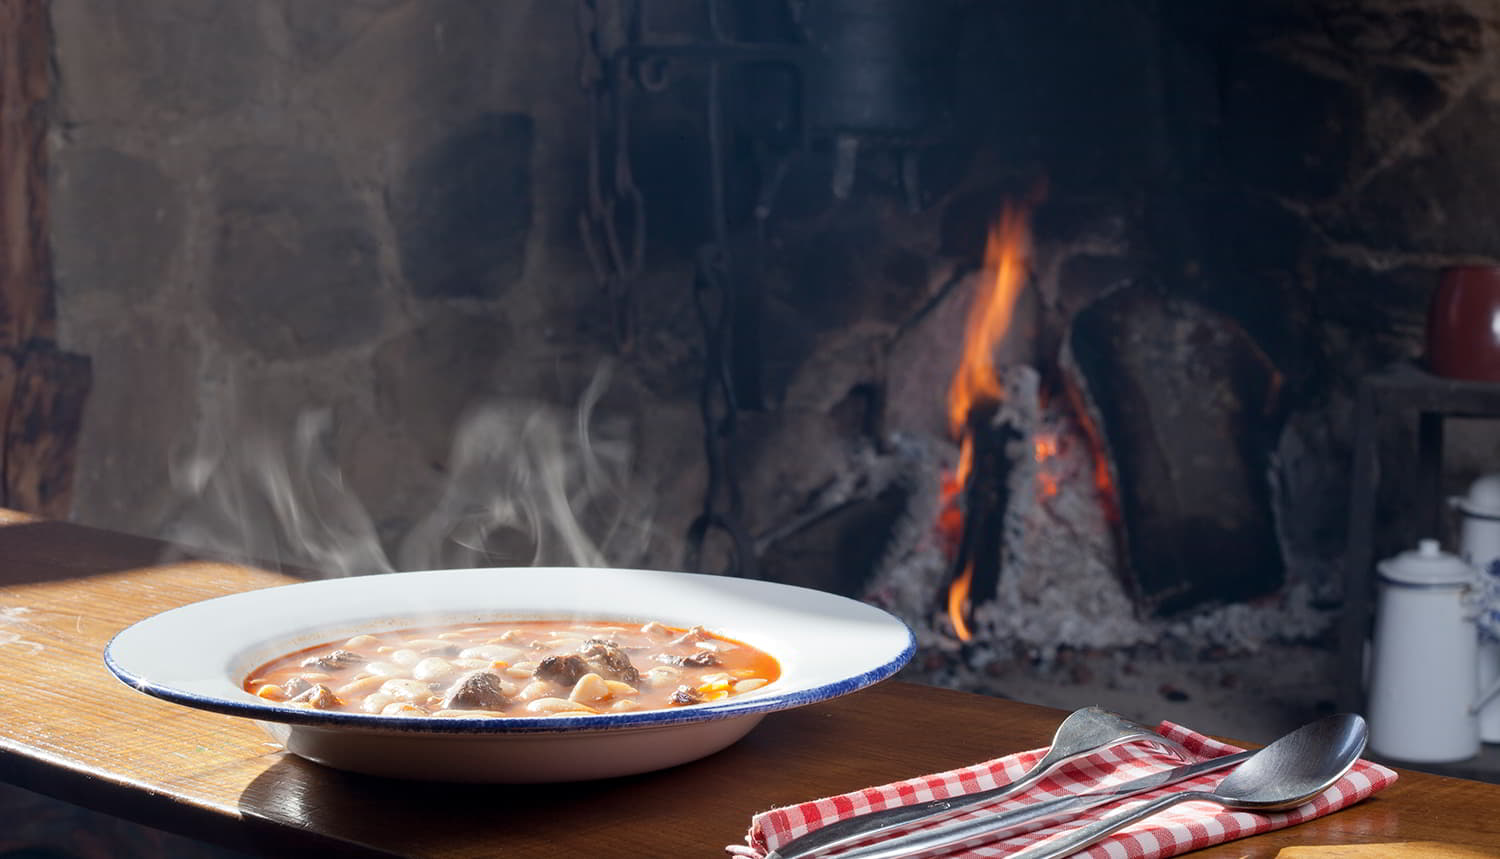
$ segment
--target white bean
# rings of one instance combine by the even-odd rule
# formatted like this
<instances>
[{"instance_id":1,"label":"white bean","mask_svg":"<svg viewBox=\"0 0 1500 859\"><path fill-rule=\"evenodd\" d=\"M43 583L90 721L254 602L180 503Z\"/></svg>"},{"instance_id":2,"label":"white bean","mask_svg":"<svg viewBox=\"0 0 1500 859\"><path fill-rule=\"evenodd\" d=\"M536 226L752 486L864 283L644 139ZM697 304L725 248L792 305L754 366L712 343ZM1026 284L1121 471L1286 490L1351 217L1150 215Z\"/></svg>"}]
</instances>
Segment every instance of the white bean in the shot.
<instances>
[{"instance_id":1,"label":"white bean","mask_svg":"<svg viewBox=\"0 0 1500 859\"><path fill-rule=\"evenodd\" d=\"M364 671L370 674L385 677L389 677L404 676L407 672L403 667L389 662L376 661L368 663L364 666Z\"/></svg>"},{"instance_id":2,"label":"white bean","mask_svg":"<svg viewBox=\"0 0 1500 859\"><path fill-rule=\"evenodd\" d=\"M544 697L526 703L526 709L530 712L541 714L578 713L598 713L595 709L581 703L554 697Z\"/></svg>"},{"instance_id":3,"label":"white bean","mask_svg":"<svg viewBox=\"0 0 1500 859\"><path fill-rule=\"evenodd\" d=\"M424 700L431 696L431 691L427 684L408 678L392 678L384 683L380 688L380 692L390 695L395 699L410 701Z\"/></svg>"},{"instance_id":4,"label":"white bean","mask_svg":"<svg viewBox=\"0 0 1500 859\"><path fill-rule=\"evenodd\" d=\"M611 696L612 692L606 681L599 675L595 673L588 673L579 678L568 696L569 700L582 703L590 703L599 701Z\"/></svg>"},{"instance_id":5,"label":"white bean","mask_svg":"<svg viewBox=\"0 0 1500 859\"><path fill-rule=\"evenodd\" d=\"M751 691L765 686L769 681L763 678L749 678L737 681L733 684L733 688L736 693L741 693Z\"/></svg>"},{"instance_id":6,"label":"white bean","mask_svg":"<svg viewBox=\"0 0 1500 859\"><path fill-rule=\"evenodd\" d=\"M448 661L438 657L426 657L412 667L412 675L414 679L421 681L432 681L439 680L451 675L457 671L457 667Z\"/></svg>"},{"instance_id":7,"label":"white bean","mask_svg":"<svg viewBox=\"0 0 1500 859\"><path fill-rule=\"evenodd\" d=\"M427 715L427 711L408 702L402 701L396 701L387 704L380 711L380 715L393 716L423 716Z\"/></svg>"},{"instance_id":8,"label":"white bean","mask_svg":"<svg viewBox=\"0 0 1500 859\"><path fill-rule=\"evenodd\" d=\"M372 675L363 675L340 687L335 691L341 696L352 696L372 691L378 688L387 680L383 677Z\"/></svg>"},{"instance_id":9,"label":"white bean","mask_svg":"<svg viewBox=\"0 0 1500 859\"><path fill-rule=\"evenodd\" d=\"M502 661L511 662L516 660L522 655L522 651L516 648L502 645L487 644L470 647L463 650L459 653L459 658L466 659L481 659L489 661Z\"/></svg>"},{"instance_id":10,"label":"white bean","mask_svg":"<svg viewBox=\"0 0 1500 859\"><path fill-rule=\"evenodd\" d=\"M362 702L361 707L365 712L376 713L382 712L384 708L395 700L394 696L388 694L383 692L375 692L365 697Z\"/></svg>"},{"instance_id":11,"label":"white bean","mask_svg":"<svg viewBox=\"0 0 1500 859\"><path fill-rule=\"evenodd\" d=\"M433 638L426 639L418 639L408 642L408 647L422 652L429 652L434 650L438 650L454 646L451 641Z\"/></svg>"},{"instance_id":12,"label":"white bean","mask_svg":"<svg viewBox=\"0 0 1500 859\"><path fill-rule=\"evenodd\" d=\"M638 694L638 689L622 681L606 680L606 683L611 693L616 696L631 695Z\"/></svg>"},{"instance_id":13,"label":"white bean","mask_svg":"<svg viewBox=\"0 0 1500 859\"><path fill-rule=\"evenodd\" d=\"M530 700L537 699L549 696L554 691L554 685L546 681L539 680L535 680L522 689L516 697L522 700Z\"/></svg>"},{"instance_id":14,"label":"white bean","mask_svg":"<svg viewBox=\"0 0 1500 859\"><path fill-rule=\"evenodd\" d=\"M409 667L420 661L424 656L415 650L408 648L404 648L391 653L389 656L390 661L402 666Z\"/></svg>"},{"instance_id":15,"label":"white bean","mask_svg":"<svg viewBox=\"0 0 1500 859\"><path fill-rule=\"evenodd\" d=\"M668 685L676 683L681 674L680 670L671 666L656 666L644 673L641 678L650 685Z\"/></svg>"}]
</instances>

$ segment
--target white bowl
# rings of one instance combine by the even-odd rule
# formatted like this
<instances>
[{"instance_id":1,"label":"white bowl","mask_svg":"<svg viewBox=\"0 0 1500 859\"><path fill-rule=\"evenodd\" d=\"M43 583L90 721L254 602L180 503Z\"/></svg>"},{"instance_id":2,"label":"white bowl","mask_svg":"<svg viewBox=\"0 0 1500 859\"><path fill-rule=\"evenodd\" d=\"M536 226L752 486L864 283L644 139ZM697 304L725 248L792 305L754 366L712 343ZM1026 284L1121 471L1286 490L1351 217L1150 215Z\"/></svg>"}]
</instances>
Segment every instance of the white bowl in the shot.
<instances>
[{"instance_id":1,"label":"white bowl","mask_svg":"<svg viewBox=\"0 0 1500 859\"><path fill-rule=\"evenodd\" d=\"M654 571L586 568L495 568L387 574L315 581L252 591L195 603L155 615L120 632L105 649L105 663L118 678L142 692L187 706L254 719L291 753L337 768L382 776L470 782L540 782L590 779L644 772L691 761L727 747L750 731L766 714L842 696L891 676L910 659L915 644L909 628L890 614L855 600L803 588L738 578ZM781 677L761 689L711 703L642 712L502 718L428 718L328 712L278 705L245 692L241 684L251 670L292 651L366 632L434 624L551 618L661 622L676 627L700 626L766 651L780 662Z\"/></svg>"}]
</instances>

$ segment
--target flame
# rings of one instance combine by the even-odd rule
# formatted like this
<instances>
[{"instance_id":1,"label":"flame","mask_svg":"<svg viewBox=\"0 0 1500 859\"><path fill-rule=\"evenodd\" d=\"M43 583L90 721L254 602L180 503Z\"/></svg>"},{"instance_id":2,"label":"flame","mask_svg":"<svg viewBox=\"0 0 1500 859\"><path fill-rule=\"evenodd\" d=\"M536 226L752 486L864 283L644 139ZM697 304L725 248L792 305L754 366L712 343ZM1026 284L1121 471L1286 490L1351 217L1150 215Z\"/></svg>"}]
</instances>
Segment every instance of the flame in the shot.
<instances>
[{"instance_id":1,"label":"flame","mask_svg":"<svg viewBox=\"0 0 1500 859\"><path fill-rule=\"evenodd\" d=\"M949 391L948 412L950 430L956 439L966 437L965 424L975 405L982 402L997 402L1003 399L1003 389L993 361L992 351L1009 330L1014 306L1025 282L1027 253L1030 242L1029 228L1024 211L1008 205L997 222L991 229L985 252L985 269L987 280L971 306L966 325L962 357Z\"/></svg>"},{"instance_id":2,"label":"flame","mask_svg":"<svg viewBox=\"0 0 1500 859\"><path fill-rule=\"evenodd\" d=\"M942 495L943 511L939 519L939 530L956 555L963 528L962 512L958 509L958 498L970 479L974 458L971 417L977 407L996 404L1004 399L1004 391L992 354L1010 328L1015 305L1025 282L1031 237L1024 207L1007 205L990 231L985 252L985 275L968 313L961 361L950 386L947 410L951 435L960 443L960 456L953 474L945 476ZM948 588L947 611L956 635L965 642L973 637L966 620L966 606L974 574L971 560Z\"/></svg>"}]
</instances>

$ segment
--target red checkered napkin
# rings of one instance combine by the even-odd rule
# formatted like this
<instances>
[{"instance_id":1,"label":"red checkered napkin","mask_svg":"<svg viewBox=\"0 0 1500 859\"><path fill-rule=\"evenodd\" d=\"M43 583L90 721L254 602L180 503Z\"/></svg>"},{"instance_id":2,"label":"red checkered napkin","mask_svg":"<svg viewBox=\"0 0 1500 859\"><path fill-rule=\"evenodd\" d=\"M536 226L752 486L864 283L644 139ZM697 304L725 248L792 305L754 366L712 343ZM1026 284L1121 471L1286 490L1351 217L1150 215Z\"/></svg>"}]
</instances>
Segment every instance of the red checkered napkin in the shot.
<instances>
[{"instance_id":1,"label":"red checkered napkin","mask_svg":"<svg viewBox=\"0 0 1500 859\"><path fill-rule=\"evenodd\" d=\"M1311 802L1290 811L1269 813L1232 812L1210 802L1187 801L1117 832L1078 855L1092 859L1157 859L1304 822L1352 805L1395 782L1395 771L1361 759L1341 780ZM768 852L823 825L870 811L970 793L1006 784L1023 774L1046 753L1044 748L1017 753L980 764L755 814L745 845L731 845L725 849L735 856L762 859ZM948 820L978 817L1052 798L1122 783L1182 763L1176 759L1144 744L1129 744L1066 765L1021 794ZM937 857L999 857L1125 807L1175 791L1213 788L1229 772L1221 770L1095 809L1072 821L996 841L929 854ZM1174 723L1163 721L1156 732L1181 743L1200 760L1241 751Z\"/></svg>"}]
</instances>

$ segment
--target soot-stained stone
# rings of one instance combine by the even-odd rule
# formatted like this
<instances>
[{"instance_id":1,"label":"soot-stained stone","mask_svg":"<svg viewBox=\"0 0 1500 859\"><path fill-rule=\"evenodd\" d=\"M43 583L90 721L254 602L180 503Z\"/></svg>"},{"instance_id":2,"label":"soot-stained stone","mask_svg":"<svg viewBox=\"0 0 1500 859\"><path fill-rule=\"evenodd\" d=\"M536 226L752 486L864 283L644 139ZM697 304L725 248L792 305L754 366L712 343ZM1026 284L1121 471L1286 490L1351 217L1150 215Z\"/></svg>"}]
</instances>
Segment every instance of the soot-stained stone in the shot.
<instances>
[{"instance_id":1,"label":"soot-stained stone","mask_svg":"<svg viewBox=\"0 0 1500 859\"><path fill-rule=\"evenodd\" d=\"M634 139L630 153L633 178L642 195L648 223L647 253L653 256L688 258L710 237L708 163L705 132L685 116L645 123L637 120L633 126Z\"/></svg>"},{"instance_id":2,"label":"soot-stained stone","mask_svg":"<svg viewBox=\"0 0 1500 859\"><path fill-rule=\"evenodd\" d=\"M290 0L282 11L290 41L299 56L309 65L317 65L336 55L361 34L382 14L405 0L343 0L337 3L312 3Z\"/></svg>"},{"instance_id":3,"label":"soot-stained stone","mask_svg":"<svg viewBox=\"0 0 1500 859\"><path fill-rule=\"evenodd\" d=\"M1364 3L1322 4L1316 19L1318 28L1338 48L1361 57L1377 57L1417 62L1433 68L1460 67L1481 56L1485 49L1485 22L1462 7L1469 4L1481 9L1484 4L1399 2L1388 4Z\"/></svg>"},{"instance_id":4,"label":"soot-stained stone","mask_svg":"<svg viewBox=\"0 0 1500 859\"><path fill-rule=\"evenodd\" d=\"M1322 328L1349 332L1349 337L1323 338L1325 350L1333 348L1334 343L1347 341L1356 354L1328 356L1335 364L1371 372L1393 361L1419 357L1424 341L1428 308L1440 279L1440 271L1431 268L1403 267L1377 271L1334 258L1321 260L1315 272L1316 289L1312 293L1316 320Z\"/></svg>"},{"instance_id":5,"label":"soot-stained stone","mask_svg":"<svg viewBox=\"0 0 1500 859\"><path fill-rule=\"evenodd\" d=\"M174 114L197 117L219 114L246 103L269 78L263 67L270 55L258 20L261 4L230 0L80 0L72 2L53 3L59 40L59 57L67 111L80 118L121 117L140 122L142 104Z\"/></svg>"},{"instance_id":6,"label":"soot-stained stone","mask_svg":"<svg viewBox=\"0 0 1500 859\"><path fill-rule=\"evenodd\" d=\"M1358 194L1326 223L1329 231L1336 239L1390 250L1500 256L1500 208L1495 207L1493 189L1500 186L1500 161L1494 157L1494 141L1500 138L1500 100L1476 86L1412 149L1412 156L1399 160L1365 184Z\"/></svg>"},{"instance_id":7,"label":"soot-stained stone","mask_svg":"<svg viewBox=\"0 0 1500 859\"><path fill-rule=\"evenodd\" d=\"M514 385L501 386L501 364L514 339L513 326L500 314L475 315L445 310L414 329L383 344L374 355L376 402L380 416L405 430L419 444L423 458L431 465L445 461L459 420L466 409L503 387L514 392ZM434 384L432 380L445 380L443 384Z\"/></svg>"},{"instance_id":8,"label":"soot-stained stone","mask_svg":"<svg viewBox=\"0 0 1500 859\"><path fill-rule=\"evenodd\" d=\"M972 3L957 45L959 72L955 83L958 120L967 135L1012 164L1044 162L1053 188L1062 192L1116 190L1139 182L1151 166L1152 123L1142 121L1159 97L1159 58L1152 51L1155 24L1139 5L1090 2L1058 2L1046 4Z\"/></svg>"},{"instance_id":9,"label":"soot-stained stone","mask_svg":"<svg viewBox=\"0 0 1500 859\"><path fill-rule=\"evenodd\" d=\"M90 354L94 379L78 451L74 515L79 522L141 533L158 533L163 518L176 502L168 477L185 438L185 428L193 425L198 404L194 372L202 356L188 327L175 323L160 324L138 317L126 316L109 331L98 325L80 334L85 339L78 345Z\"/></svg>"},{"instance_id":10,"label":"soot-stained stone","mask_svg":"<svg viewBox=\"0 0 1500 859\"><path fill-rule=\"evenodd\" d=\"M380 330L385 311L376 260L376 241L370 231L366 213L329 158L318 153L268 146L246 146L225 151L216 160L220 170L214 188L218 228L213 240L210 303L222 328L242 344L269 358L309 357L367 341Z\"/></svg>"},{"instance_id":11,"label":"soot-stained stone","mask_svg":"<svg viewBox=\"0 0 1500 859\"><path fill-rule=\"evenodd\" d=\"M60 289L66 294L109 292L131 301L150 295L166 281L172 256L182 240L183 204L177 188L154 164L110 148L64 149L54 157L54 210L51 234Z\"/></svg>"},{"instance_id":12,"label":"soot-stained stone","mask_svg":"<svg viewBox=\"0 0 1500 859\"><path fill-rule=\"evenodd\" d=\"M1263 51L1245 50L1227 58L1224 65L1226 81L1223 106L1225 152L1238 178L1255 187L1300 198L1316 198L1331 195L1341 188L1360 127L1360 108L1356 94L1349 84L1337 81Z\"/></svg>"},{"instance_id":13,"label":"soot-stained stone","mask_svg":"<svg viewBox=\"0 0 1500 859\"><path fill-rule=\"evenodd\" d=\"M414 294L426 298L494 298L522 275L532 216L532 156L534 133L532 117L517 113L489 113L476 118L416 158L409 166L390 198L391 216L397 230L403 272Z\"/></svg>"}]
</instances>

